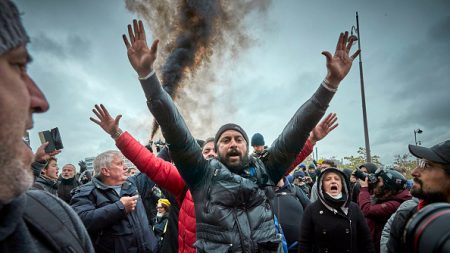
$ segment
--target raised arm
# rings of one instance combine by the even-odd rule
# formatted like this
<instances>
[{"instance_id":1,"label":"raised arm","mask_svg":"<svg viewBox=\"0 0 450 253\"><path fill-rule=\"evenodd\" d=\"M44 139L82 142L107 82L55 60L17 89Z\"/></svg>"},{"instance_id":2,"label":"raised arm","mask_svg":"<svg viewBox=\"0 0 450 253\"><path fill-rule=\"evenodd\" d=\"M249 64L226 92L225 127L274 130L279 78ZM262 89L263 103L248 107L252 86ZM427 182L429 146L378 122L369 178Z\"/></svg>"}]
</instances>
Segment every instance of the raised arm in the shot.
<instances>
[{"instance_id":1,"label":"raised arm","mask_svg":"<svg viewBox=\"0 0 450 253\"><path fill-rule=\"evenodd\" d=\"M350 70L352 65L352 62L359 53L359 50L350 56L349 53L353 42L353 38L348 39L348 32L340 34L334 55L328 52L321 52L326 57L327 75L313 96L300 107L286 126L283 131L274 142L269 149L269 157L266 162L266 166L268 169L271 179L276 182L283 176L302 148L308 136L325 112L340 83Z\"/></svg>"},{"instance_id":2,"label":"raised arm","mask_svg":"<svg viewBox=\"0 0 450 253\"><path fill-rule=\"evenodd\" d=\"M184 194L185 184L181 176L175 166L171 163L157 157L135 139L127 132L122 132L119 126L121 115L119 115L115 118L112 117L104 105L95 105L93 112L97 118L90 117L90 120L100 126L103 130L114 138L116 142L116 145L125 157L131 161L144 174L161 187L168 191L180 200Z\"/></svg>"},{"instance_id":3,"label":"raised arm","mask_svg":"<svg viewBox=\"0 0 450 253\"><path fill-rule=\"evenodd\" d=\"M128 30L129 38L125 35L122 36L127 49L128 57L132 66L138 74L147 100L147 104L149 109L161 127L162 133L168 145L174 162L185 182L191 187L201 180L205 173L207 162L203 157L201 153L201 149L191 134L184 120L170 97L161 86L158 79L154 73L153 64L156 59L158 40L155 40L150 48L148 48L145 34L145 30L142 21L133 20L133 26L128 25Z\"/></svg>"},{"instance_id":4,"label":"raised arm","mask_svg":"<svg viewBox=\"0 0 450 253\"><path fill-rule=\"evenodd\" d=\"M327 117L320 122L311 132L306 142L301 151L296 158L286 173L286 175L290 173L297 165L304 161L306 157L312 153L314 145L319 141L326 137L328 134L338 126L336 113L329 113Z\"/></svg>"}]
</instances>

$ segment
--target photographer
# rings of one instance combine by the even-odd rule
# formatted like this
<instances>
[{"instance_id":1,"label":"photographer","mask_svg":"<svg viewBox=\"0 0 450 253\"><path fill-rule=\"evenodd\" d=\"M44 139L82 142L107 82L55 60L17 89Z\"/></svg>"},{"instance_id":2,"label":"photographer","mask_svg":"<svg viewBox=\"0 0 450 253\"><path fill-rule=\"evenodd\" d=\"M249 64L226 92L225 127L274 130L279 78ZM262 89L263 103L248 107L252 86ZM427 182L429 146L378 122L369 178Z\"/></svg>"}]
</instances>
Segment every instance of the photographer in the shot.
<instances>
[{"instance_id":1,"label":"photographer","mask_svg":"<svg viewBox=\"0 0 450 253\"><path fill-rule=\"evenodd\" d=\"M407 221L421 210L433 203L442 202L450 203L450 139L429 148L419 146L409 145L409 150L411 154L420 159L418 164L412 172L414 179L414 184L411 190L412 195L420 199L419 204L407 209L397 212L392 223L390 233L390 237L387 244L388 252L407 252L407 242L403 236L405 230L408 230ZM424 227L424 231L432 227L429 225ZM440 236L443 235L435 231L436 235ZM432 252L430 249L428 252Z\"/></svg>"},{"instance_id":2,"label":"photographer","mask_svg":"<svg viewBox=\"0 0 450 253\"><path fill-rule=\"evenodd\" d=\"M384 226L389 217L395 212L402 202L411 199L411 195L406 188L406 178L397 171L389 169L379 169L373 174L365 174L361 175L361 171L354 172L356 177L360 178L359 182L361 187L358 202L363 214L366 218L375 247L376 251L380 253L380 245L381 233Z\"/></svg>"}]
</instances>

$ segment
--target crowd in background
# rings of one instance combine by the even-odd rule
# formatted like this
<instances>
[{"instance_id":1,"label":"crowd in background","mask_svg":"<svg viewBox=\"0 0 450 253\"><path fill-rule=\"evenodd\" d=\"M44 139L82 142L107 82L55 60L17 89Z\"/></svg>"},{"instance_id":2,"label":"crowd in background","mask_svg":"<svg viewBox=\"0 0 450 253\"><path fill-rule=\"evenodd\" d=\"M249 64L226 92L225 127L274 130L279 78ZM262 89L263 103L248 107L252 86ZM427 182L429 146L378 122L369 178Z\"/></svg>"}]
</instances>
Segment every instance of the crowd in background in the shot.
<instances>
[{"instance_id":1,"label":"crowd in background","mask_svg":"<svg viewBox=\"0 0 450 253\"><path fill-rule=\"evenodd\" d=\"M250 138L241 126L231 123L221 126L213 137L203 140L195 139L171 98L161 85L153 67L158 48L158 39L148 46L142 21L134 20L123 39L131 65L138 75L150 111L160 126L167 145L161 145L155 153L151 146L143 146L128 132L119 127L121 115L112 116L104 105L95 105L91 120L113 139L118 150L108 150L96 156L93 171L87 170L84 162L79 163L79 173L74 164L64 164L60 173L57 156L62 150L46 151L47 141L33 153L22 139L26 130L32 128L33 114L48 111L48 101L25 70L30 60L26 47L29 40L15 5L8 0L0 0L0 165L3 175L0 179L0 252L285 252L450 252L449 217L450 211L450 139L429 148L409 144L409 152L419 159L408 180L400 168L378 168L375 164L365 163L356 168L341 168L332 160L313 161L309 164L302 163L311 153L317 142L322 140L338 126L336 113L324 115L341 82L346 76L360 51L350 54L354 39L346 32L340 34L334 54L325 51L327 75L314 94L297 110L280 135L270 146L266 145L263 134L257 133ZM127 168L123 156L132 162L137 168Z\"/></svg>"}]
</instances>

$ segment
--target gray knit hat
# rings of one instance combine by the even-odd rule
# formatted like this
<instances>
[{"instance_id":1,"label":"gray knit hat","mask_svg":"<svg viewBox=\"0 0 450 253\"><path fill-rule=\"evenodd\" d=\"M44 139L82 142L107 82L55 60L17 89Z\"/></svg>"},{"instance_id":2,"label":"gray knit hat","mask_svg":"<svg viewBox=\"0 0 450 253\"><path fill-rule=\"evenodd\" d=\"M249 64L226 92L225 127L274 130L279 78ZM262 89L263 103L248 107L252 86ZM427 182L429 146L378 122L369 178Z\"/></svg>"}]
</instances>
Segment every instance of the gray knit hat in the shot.
<instances>
[{"instance_id":1,"label":"gray knit hat","mask_svg":"<svg viewBox=\"0 0 450 253\"><path fill-rule=\"evenodd\" d=\"M10 50L28 42L29 42L29 38L22 24L18 10L14 3L8 0L0 0L0 55L1 55Z\"/></svg>"}]
</instances>

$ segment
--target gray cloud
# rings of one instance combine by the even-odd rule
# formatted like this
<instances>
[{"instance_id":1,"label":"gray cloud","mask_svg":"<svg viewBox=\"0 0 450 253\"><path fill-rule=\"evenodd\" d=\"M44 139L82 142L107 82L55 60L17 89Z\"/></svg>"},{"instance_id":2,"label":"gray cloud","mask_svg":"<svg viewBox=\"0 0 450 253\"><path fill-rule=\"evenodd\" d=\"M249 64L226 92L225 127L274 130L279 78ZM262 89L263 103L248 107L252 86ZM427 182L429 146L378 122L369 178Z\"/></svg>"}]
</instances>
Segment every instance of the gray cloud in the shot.
<instances>
[{"instance_id":1,"label":"gray cloud","mask_svg":"<svg viewBox=\"0 0 450 253\"><path fill-rule=\"evenodd\" d=\"M61 36L57 39L49 37L49 36L43 33L39 33L39 34L31 38L30 49L38 53L42 53L50 55L58 59L62 59L81 60L84 62L89 61L90 55L91 57L92 46L90 41L78 35L72 34L67 36Z\"/></svg>"}]
</instances>

